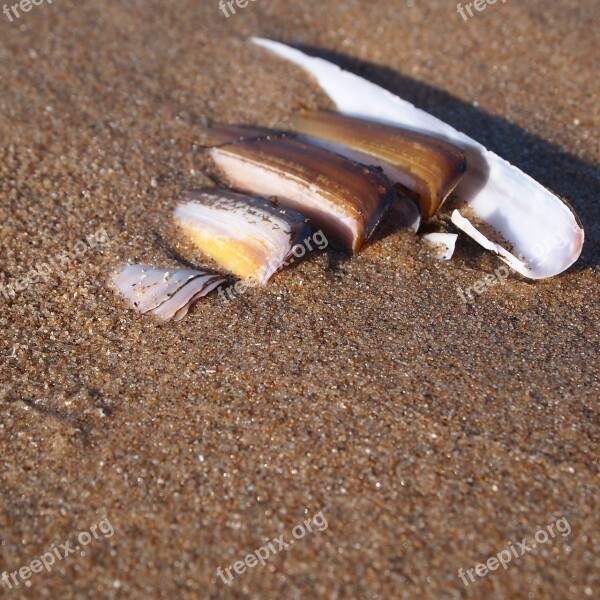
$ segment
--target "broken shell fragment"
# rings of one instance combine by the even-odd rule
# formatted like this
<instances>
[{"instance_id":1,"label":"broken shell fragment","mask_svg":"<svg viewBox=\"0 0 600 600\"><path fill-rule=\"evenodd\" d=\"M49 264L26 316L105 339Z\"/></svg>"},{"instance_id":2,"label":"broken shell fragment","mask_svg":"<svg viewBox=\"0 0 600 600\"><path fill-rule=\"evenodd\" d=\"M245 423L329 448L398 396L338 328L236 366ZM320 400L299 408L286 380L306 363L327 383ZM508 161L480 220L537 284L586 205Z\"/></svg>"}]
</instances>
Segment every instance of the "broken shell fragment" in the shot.
<instances>
[{"instance_id":1,"label":"broken shell fragment","mask_svg":"<svg viewBox=\"0 0 600 600\"><path fill-rule=\"evenodd\" d=\"M156 316L165 321L174 320L179 321L185 316L192 305L200 298L206 295L226 280L219 276L198 271L183 269L172 269L156 268L151 266L138 264L123 266L116 271L113 277L113 282L122 297L132 305L139 313L144 314L151 312Z\"/></svg>"},{"instance_id":2,"label":"broken shell fragment","mask_svg":"<svg viewBox=\"0 0 600 600\"><path fill-rule=\"evenodd\" d=\"M279 203L303 214L316 226L354 252L358 252L374 230L393 199L394 191L390 182L381 171L296 139L265 130L265 135L271 134L268 138L254 139L213 147L209 154L233 187L248 193L276 197ZM230 132L234 139L239 140L239 127L217 126L215 135L220 140L225 139Z\"/></svg>"},{"instance_id":3,"label":"broken shell fragment","mask_svg":"<svg viewBox=\"0 0 600 600\"><path fill-rule=\"evenodd\" d=\"M536 181L476 141L435 117L394 95L388 91L325 60L309 56L299 50L271 40L252 38L253 42L300 66L315 77L321 87L335 104L338 111L346 115L408 128L418 132L436 137L461 148L467 157L468 170L455 191L458 209L468 217L469 227L459 219L452 219L463 225L462 229L487 248L492 245L502 248L501 252L495 247L495 252L516 271L529 278L540 279L555 276L570 267L580 256L584 240L584 231L579 220L571 207Z\"/></svg>"},{"instance_id":4,"label":"broken shell fragment","mask_svg":"<svg viewBox=\"0 0 600 600\"><path fill-rule=\"evenodd\" d=\"M291 122L294 131L304 135L310 142L358 161L379 166L394 183L399 183L415 194L423 217L427 219L431 218L460 181L466 169L465 155L460 149L439 139L406 129L363 119L353 118L338 113L323 111L306 111L292 117Z\"/></svg>"},{"instance_id":5,"label":"broken shell fragment","mask_svg":"<svg viewBox=\"0 0 600 600\"><path fill-rule=\"evenodd\" d=\"M440 260L450 260L454 254L456 243L458 236L457 234L447 233L430 233L422 236L427 243L434 247L436 252L435 256Z\"/></svg>"},{"instance_id":6,"label":"broken shell fragment","mask_svg":"<svg viewBox=\"0 0 600 600\"><path fill-rule=\"evenodd\" d=\"M279 269L291 253L295 245L308 237L311 232L305 218L295 211L277 206L274 202L259 197L248 196L221 189L188 191L183 202L175 210L175 220L197 247L214 260L224 269L243 279L250 279L262 286Z\"/></svg>"}]
</instances>

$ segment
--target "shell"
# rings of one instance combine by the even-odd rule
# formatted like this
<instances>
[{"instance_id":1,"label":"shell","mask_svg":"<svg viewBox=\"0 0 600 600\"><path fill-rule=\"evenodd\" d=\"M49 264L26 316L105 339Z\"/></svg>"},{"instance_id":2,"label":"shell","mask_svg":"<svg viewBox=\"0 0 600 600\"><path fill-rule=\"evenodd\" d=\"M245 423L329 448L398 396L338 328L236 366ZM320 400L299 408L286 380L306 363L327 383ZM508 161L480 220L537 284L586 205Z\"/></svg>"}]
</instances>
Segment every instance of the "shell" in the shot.
<instances>
[{"instance_id":1,"label":"shell","mask_svg":"<svg viewBox=\"0 0 600 600\"><path fill-rule=\"evenodd\" d=\"M117 269L113 275L113 282L121 297L130 303L138 313L145 314L151 312L159 318L165 321L174 320L179 321L185 316L192 305L200 298L206 295L226 280L219 276L198 271L183 269L163 269L141 264L125 265Z\"/></svg>"},{"instance_id":2,"label":"shell","mask_svg":"<svg viewBox=\"0 0 600 600\"><path fill-rule=\"evenodd\" d=\"M453 256L458 236L457 234L447 233L429 233L422 236L424 241L433 246L436 250L436 257L440 260L450 260Z\"/></svg>"},{"instance_id":3,"label":"shell","mask_svg":"<svg viewBox=\"0 0 600 600\"><path fill-rule=\"evenodd\" d=\"M467 157L468 170L455 192L460 216L469 221L453 218L455 224L485 247L492 250L505 262L522 275L534 279L547 278L561 273L575 262L581 253L584 240L584 232L579 220L569 205L520 170L469 137L442 121L363 78L342 70L338 66L319 58L311 57L298 50L277 42L253 37L253 42L300 66L315 77L342 114L403 127L438 138L461 148Z\"/></svg>"},{"instance_id":4,"label":"shell","mask_svg":"<svg viewBox=\"0 0 600 600\"><path fill-rule=\"evenodd\" d=\"M291 117L292 128L310 142L358 161L379 166L392 181L400 184L415 194L423 217L429 219L434 215L451 192L455 189L466 170L466 161L464 153L454 146L436 138L409 130L372 121L348 117L339 113L323 111L305 111Z\"/></svg>"},{"instance_id":5,"label":"shell","mask_svg":"<svg viewBox=\"0 0 600 600\"><path fill-rule=\"evenodd\" d=\"M210 155L232 186L247 193L276 197L279 203L299 212L308 217L311 224L321 229L330 237L339 241L347 248L355 252L359 251L370 236L393 200L394 191L390 182L380 170L359 163L311 144L264 129L262 136L257 128L248 129L257 139L239 141L245 129L238 126L215 126L211 138L217 145L211 148ZM228 136L232 143L226 143Z\"/></svg>"},{"instance_id":6,"label":"shell","mask_svg":"<svg viewBox=\"0 0 600 600\"><path fill-rule=\"evenodd\" d=\"M295 211L277 206L274 202L260 197L242 195L224 189L195 190L186 194L184 202L179 204L175 211L175 220L196 246L218 263L224 269L242 279L250 279L262 286L279 269L290 255L295 245L310 236L310 229L304 217Z\"/></svg>"}]
</instances>

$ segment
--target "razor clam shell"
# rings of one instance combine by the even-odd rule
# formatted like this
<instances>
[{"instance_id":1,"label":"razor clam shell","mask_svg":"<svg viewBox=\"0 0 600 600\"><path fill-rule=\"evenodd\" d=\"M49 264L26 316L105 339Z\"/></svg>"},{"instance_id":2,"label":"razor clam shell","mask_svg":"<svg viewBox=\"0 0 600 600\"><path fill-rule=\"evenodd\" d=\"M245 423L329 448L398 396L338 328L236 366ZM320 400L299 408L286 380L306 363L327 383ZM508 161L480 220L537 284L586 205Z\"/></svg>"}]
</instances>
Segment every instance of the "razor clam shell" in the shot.
<instances>
[{"instance_id":1,"label":"razor clam shell","mask_svg":"<svg viewBox=\"0 0 600 600\"><path fill-rule=\"evenodd\" d=\"M251 275L260 285L264 285L290 255L295 245L309 236L310 228L302 215L290 209L285 209L262 197L244 195L221 189L208 189L187 192L182 203L177 206L174 216L177 223L189 235L199 248L215 260L220 261L212 252L194 239L193 233L197 232L215 239L222 239L225 243L229 240L243 244L246 248L245 254L260 266L257 273ZM233 272L237 276L243 278L248 277L247 273ZM229 265L221 261L221 265L224 269L231 270Z\"/></svg>"},{"instance_id":2,"label":"razor clam shell","mask_svg":"<svg viewBox=\"0 0 600 600\"><path fill-rule=\"evenodd\" d=\"M406 129L326 111L305 111L291 117L291 125L294 131L299 133L310 142L358 161L379 166L393 182L397 182L417 194L419 207L424 218L430 219L458 184L466 170L465 154L458 148L439 139Z\"/></svg>"},{"instance_id":3,"label":"razor clam shell","mask_svg":"<svg viewBox=\"0 0 600 600\"><path fill-rule=\"evenodd\" d=\"M226 281L220 276L187 269L163 269L141 264L121 266L113 275L113 282L122 297L127 301L141 314L152 312L167 321L178 311L185 309L184 315L193 302L213 289L220 283ZM166 303L167 307L163 308Z\"/></svg>"},{"instance_id":4,"label":"razor clam shell","mask_svg":"<svg viewBox=\"0 0 600 600\"><path fill-rule=\"evenodd\" d=\"M277 197L278 202L305 215L311 222L352 251L358 252L371 235L393 199L393 189L387 177L374 167L369 167L302 141L265 130L265 134L272 134L268 139L258 139L218 146L210 149L210 155L232 186L245 192ZM217 135L222 138L227 135L228 126L219 126Z\"/></svg>"},{"instance_id":5,"label":"razor clam shell","mask_svg":"<svg viewBox=\"0 0 600 600\"><path fill-rule=\"evenodd\" d=\"M422 236L425 241L436 249L436 257L440 260L449 260L453 257L458 236L457 234L447 233L429 233Z\"/></svg>"},{"instance_id":6,"label":"razor clam shell","mask_svg":"<svg viewBox=\"0 0 600 600\"><path fill-rule=\"evenodd\" d=\"M578 259L584 242L584 231L573 209L561 199L514 166L463 133L384 89L325 60L309 56L298 50L274 41L252 37L254 43L300 66L315 77L323 90L336 105L338 111L347 115L400 126L442 139L461 148L466 153L468 170L455 192L460 209L465 208L497 233L491 241L492 234L478 235L476 241L500 245L503 249L499 257L521 274L532 279L540 279L554 276L564 271ZM503 247L508 244L510 251Z\"/></svg>"}]
</instances>

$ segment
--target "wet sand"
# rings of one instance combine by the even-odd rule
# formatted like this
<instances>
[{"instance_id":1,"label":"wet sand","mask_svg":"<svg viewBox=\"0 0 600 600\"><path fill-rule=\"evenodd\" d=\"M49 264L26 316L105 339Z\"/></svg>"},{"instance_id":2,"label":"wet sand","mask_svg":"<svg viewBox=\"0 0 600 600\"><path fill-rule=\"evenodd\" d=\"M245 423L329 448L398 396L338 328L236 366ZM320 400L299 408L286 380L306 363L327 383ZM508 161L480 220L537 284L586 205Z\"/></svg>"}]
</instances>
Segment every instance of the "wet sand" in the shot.
<instances>
[{"instance_id":1,"label":"wet sand","mask_svg":"<svg viewBox=\"0 0 600 600\"><path fill-rule=\"evenodd\" d=\"M0 580L2 598L499 598L589 598L599 596L598 449L600 146L598 7L589 2L565 0L497 3L465 22L449 2L344 2L256 0L227 19L214 2L55 2L34 7L12 23L0 12L0 268L3 284L14 283L38 263L64 265L7 301L0 293L0 572L13 572L108 518L115 534L105 535L11 589ZM331 248L277 274L270 285L227 303L214 295L199 304L181 324L160 325L129 310L108 288L106 274L119 262L136 261L175 267L181 259L201 266L207 263L170 225L170 214L183 190L213 184L215 173L199 147L208 120L277 125L301 107L329 107L328 101L306 74L243 41L254 34L313 48L457 126L571 201L586 227L586 244L580 261L562 276L533 284L514 277L465 304L459 295L500 265L464 239L451 263L438 262L418 237L385 224L363 253L353 258ZM458 574L564 518L571 530L465 586ZM321 511L328 523L226 584L216 573L280 536L290 541L293 527ZM110 243L74 246L104 229Z\"/></svg>"}]
</instances>

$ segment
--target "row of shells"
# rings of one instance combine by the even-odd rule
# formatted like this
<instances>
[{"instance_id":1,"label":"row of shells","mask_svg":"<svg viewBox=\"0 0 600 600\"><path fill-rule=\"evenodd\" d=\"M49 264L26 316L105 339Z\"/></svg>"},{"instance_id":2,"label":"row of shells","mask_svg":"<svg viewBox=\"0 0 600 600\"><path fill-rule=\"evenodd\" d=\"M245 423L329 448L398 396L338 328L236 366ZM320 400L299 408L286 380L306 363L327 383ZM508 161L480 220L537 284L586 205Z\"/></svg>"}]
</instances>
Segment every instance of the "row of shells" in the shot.
<instances>
[{"instance_id":1,"label":"row of shells","mask_svg":"<svg viewBox=\"0 0 600 600\"><path fill-rule=\"evenodd\" d=\"M319 58L310 57L293 48L263 39L254 42L297 64L314 76L337 106L339 112L307 111L292 116L290 131L271 130L254 126L216 125L210 128L205 148L219 170L227 187L188 192L174 211L174 220L191 242L215 262L223 273L262 286L285 264L296 246L317 229L351 253L360 252L394 202L407 226L418 232L423 221L444 228L441 232L424 234L423 239L436 247L438 258L451 259L458 234L447 230L449 226L470 236L523 276L536 279L557 275L578 258L583 242L583 228L569 205L513 166L448 125L357 76ZM181 319L196 301L227 281L218 275L189 269L169 270L147 265L128 265L118 268L113 279L120 294L140 313L151 313L164 320ZM561 241L548 245L548 239Z\"/></svg>"}]
</instances>

